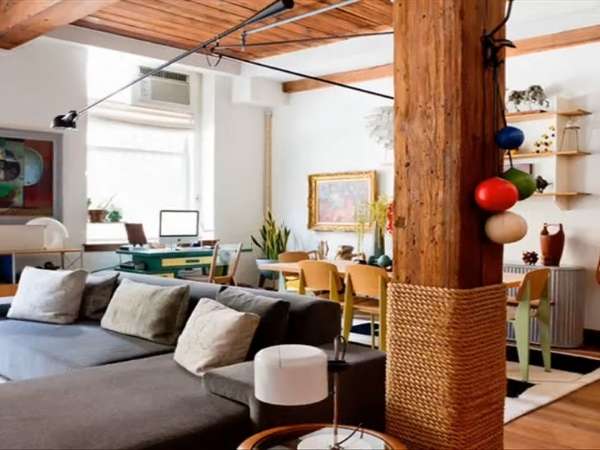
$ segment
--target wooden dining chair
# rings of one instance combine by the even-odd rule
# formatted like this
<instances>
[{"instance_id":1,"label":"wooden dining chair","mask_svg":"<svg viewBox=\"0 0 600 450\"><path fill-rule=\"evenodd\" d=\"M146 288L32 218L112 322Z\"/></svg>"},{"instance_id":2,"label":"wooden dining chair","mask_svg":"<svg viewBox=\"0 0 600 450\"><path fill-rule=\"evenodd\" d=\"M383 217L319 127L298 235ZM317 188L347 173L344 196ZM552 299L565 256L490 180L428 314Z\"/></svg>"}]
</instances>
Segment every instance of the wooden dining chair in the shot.
<instances>
[{"instance_id":1,"label":"wooden dining chair","mask_svg":"<svg viewBox=\"0 0 600 450\"><path fill-rule=\"evenodd\" d=\"M371 335L372 347L375 347L375 317L379 317L379 350L386 351L387 317L387 286L389 279L387 272L380 267L356 264L350 265L346 269L343 324L343 336L348 339L352 326L355 313L367 314L371 320Z\"/></svg>"},{"instance_id":2,"label":"wooden dining chair","mask_svg":"<svg viewBox=\"0 0 600 450\"><path fill-rule=\"evenodd\" d=\"M507 320L513 324L515 333L521 378L527 382L529 378L529 361L530 339L529 331L530 325L530 318L534 317L538 321L540 333L540 344L542 351L544 370L551 371L551 348L550 315L551 302L548 297L548 289L550 273L550 269L539 269L528 272L525 276L521 285L518 289L516 297L507 297Z\"/></svg>"},{"instance_id":3,"label":"wooden dining chair","mask_svg":"<svg viewBox=\"0 0 600 450\"><path fill-rule=\"evenodd\" d=\"M190 274L183 273L179 275L185 279L196 281L227 285L236 285L235 277L239 263L242 245L241 243L229 244L223 244L217 243L214 248L209 270L208 275L204 275L195 271ZM226 267L225 273L222 273L222 267Z\"/></svg>"},{"instance_id":4,"label":"wooden dining chair","mask_svg":"<svg viewBox=\"0 0 600 450\"><path fill-rule=\"evenodd\" d=\"M302 261L311 259L309 252L301 251L287 251L279 254L278 258L279 262L286 263L294 263ZM284 283L285 290L291 291L298 292L299 288L299 276L297 273L283 272L279 275L284 277L283 283Z\"/></svg>"},{"instance_id":5,"label":"wooden dining chair","mask_svg":"<svg viewBox=\"0 0 600 450\"><path fill-rule=\"evenodd\" d=\"M299 262L299 287L298 294L305 295L307 291L321 297L334 301L341 302L341 294L343 290L343 286L341 278L336 265L323 261L304 260Z\"/></svg>"}]
</instances>

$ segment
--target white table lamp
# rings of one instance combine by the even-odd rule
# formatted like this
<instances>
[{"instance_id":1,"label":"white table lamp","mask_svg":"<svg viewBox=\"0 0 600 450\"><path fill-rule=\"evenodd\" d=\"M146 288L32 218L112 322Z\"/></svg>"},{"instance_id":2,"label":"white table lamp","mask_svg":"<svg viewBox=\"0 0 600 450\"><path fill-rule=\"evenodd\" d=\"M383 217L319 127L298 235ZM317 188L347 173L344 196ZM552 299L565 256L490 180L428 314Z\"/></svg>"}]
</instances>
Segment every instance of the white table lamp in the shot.
<instances>
[{"instance_id":1,"label":"white table lamp","mask_svg":"<svg viewBox=\"0 0 600 450\"><path fill-rule=\"evenodd\" d=\"M255 382L255 395L257 399L265 403L288 406L306 405L318 402L328 398L327 357L325 352L319 348L303 345L281 345L265 348L257 353L254 360Z\"/></svg>"}]
</instances>

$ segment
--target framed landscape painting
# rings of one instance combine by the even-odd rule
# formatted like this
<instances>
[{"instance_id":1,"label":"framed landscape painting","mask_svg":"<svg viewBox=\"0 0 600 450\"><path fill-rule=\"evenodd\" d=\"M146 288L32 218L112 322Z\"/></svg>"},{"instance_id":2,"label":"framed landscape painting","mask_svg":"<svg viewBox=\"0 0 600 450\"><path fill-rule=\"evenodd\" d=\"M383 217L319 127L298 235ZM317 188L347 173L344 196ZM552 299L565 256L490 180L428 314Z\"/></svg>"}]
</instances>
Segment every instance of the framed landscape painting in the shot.
<instances>
[{"instance_id":1,"label":"framed landscape painting","mask_svg":"<svg viewBox=\"0 0 600 450\"><path fill-rule=\"evenodd\" d=\"M60 141L57 137L44 133L30 132L11 130L0 130L0 218L5 219L14 218L9 222L17 222L40 216L60 217L60 209L57 201L59 192L57 188L58 178L57 167Z\"/></svg>"},{"instance_id":2,"label":"framed landscape painting","mask_svg":"<svg viewBox=\"0 0 600 450\"><path fill-rule=\"evenodd\" d=\"M356 209L376 200L376 171L363 171L361 172L352 172L321 174L314 174L309 176L308 225L310 229L324 231L355 231L357 226L356 217Z\"/></svg>"}]
</instances>

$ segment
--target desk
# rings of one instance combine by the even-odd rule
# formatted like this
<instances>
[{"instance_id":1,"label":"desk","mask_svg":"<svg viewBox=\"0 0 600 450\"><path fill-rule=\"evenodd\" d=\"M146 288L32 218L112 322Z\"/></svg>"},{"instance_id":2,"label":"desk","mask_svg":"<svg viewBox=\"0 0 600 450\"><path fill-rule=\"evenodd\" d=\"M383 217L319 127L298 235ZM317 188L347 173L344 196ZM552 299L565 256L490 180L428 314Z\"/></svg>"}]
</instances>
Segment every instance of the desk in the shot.
<instances>
[{"instance_id":1,"label":"desk","mask_svg":"<svg viewBox=\"0 0 600 450\"><path fill-rule=\"evenodd\" d=\"M19 256L57 255L60 257L60 266L63 270L72 266L78 259L82 269L83 265L83 248L61 248L59 249L45 249L23 250L0 250L0 285L15 285L17 282L16 263ZM69 265L66 264L66 254L78 254L78 258Z\"/></svg>"},{"instance_id":2,"label":"desk","mask_svg":"<svg viewBox=\"0 0 600 450\"><path fill-rule=\"evenodd\" d=\"M275 262L277 263L269 263L261 264L257 267L262 271L270 271L282 273L282 272L299 274L299 266L297 262L285 263ZM505 272L503 275L503 282L507 288L514 288L519 287L525 275L521 273L511 273ZM351 261L341 260L333 260L329 261L325 261L337 266L338 271L342 277L345 275L347 267L355 263ZM283 281L283 277L279 275L279 290L281 291L285 290L285 285ZM392 273L388 272L390 278L392 278Z\"/></svg>"},{"instance_id":3,"label":"desk","mask_svg":"<svg viewBox=\"0 0 600 450\"><path fill-rule=\"evenodd\" d=\"M182 270L209 267L211 263L214 252L212 248L195 248L191 247L179 250L169 249L154 249L136 248L124 250L117 250L118 257L125 256L129 256L134 265L139 266L138 268L130 267L125 267L121 264L114 269L125 272L155 275L166 277L176 277L178 272Z\"/></svg>"}]
</instances>

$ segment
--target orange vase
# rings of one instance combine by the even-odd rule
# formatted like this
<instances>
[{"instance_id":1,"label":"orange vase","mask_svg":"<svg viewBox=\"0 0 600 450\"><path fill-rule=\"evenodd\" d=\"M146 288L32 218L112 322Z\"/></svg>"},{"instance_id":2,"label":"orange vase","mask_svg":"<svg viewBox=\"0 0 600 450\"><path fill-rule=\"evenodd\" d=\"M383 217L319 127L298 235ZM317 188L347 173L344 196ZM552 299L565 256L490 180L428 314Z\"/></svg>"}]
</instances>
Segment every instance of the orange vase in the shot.
<instances>
[{"instance_id":1,"label":"orange vase","mask_svg":"<svg viewBox=\"0 0 600 450\"><path fill-rule=\"evenodd\" d=\"M562 224L553 225L551 224L544 224L543 228L540 234L540 239L542 258L542 262L544 266L559 266L564 247L565 237ZM558 231L551 235L548 229L551 226L558 226Z\"/></svg>"}]
</instances>

